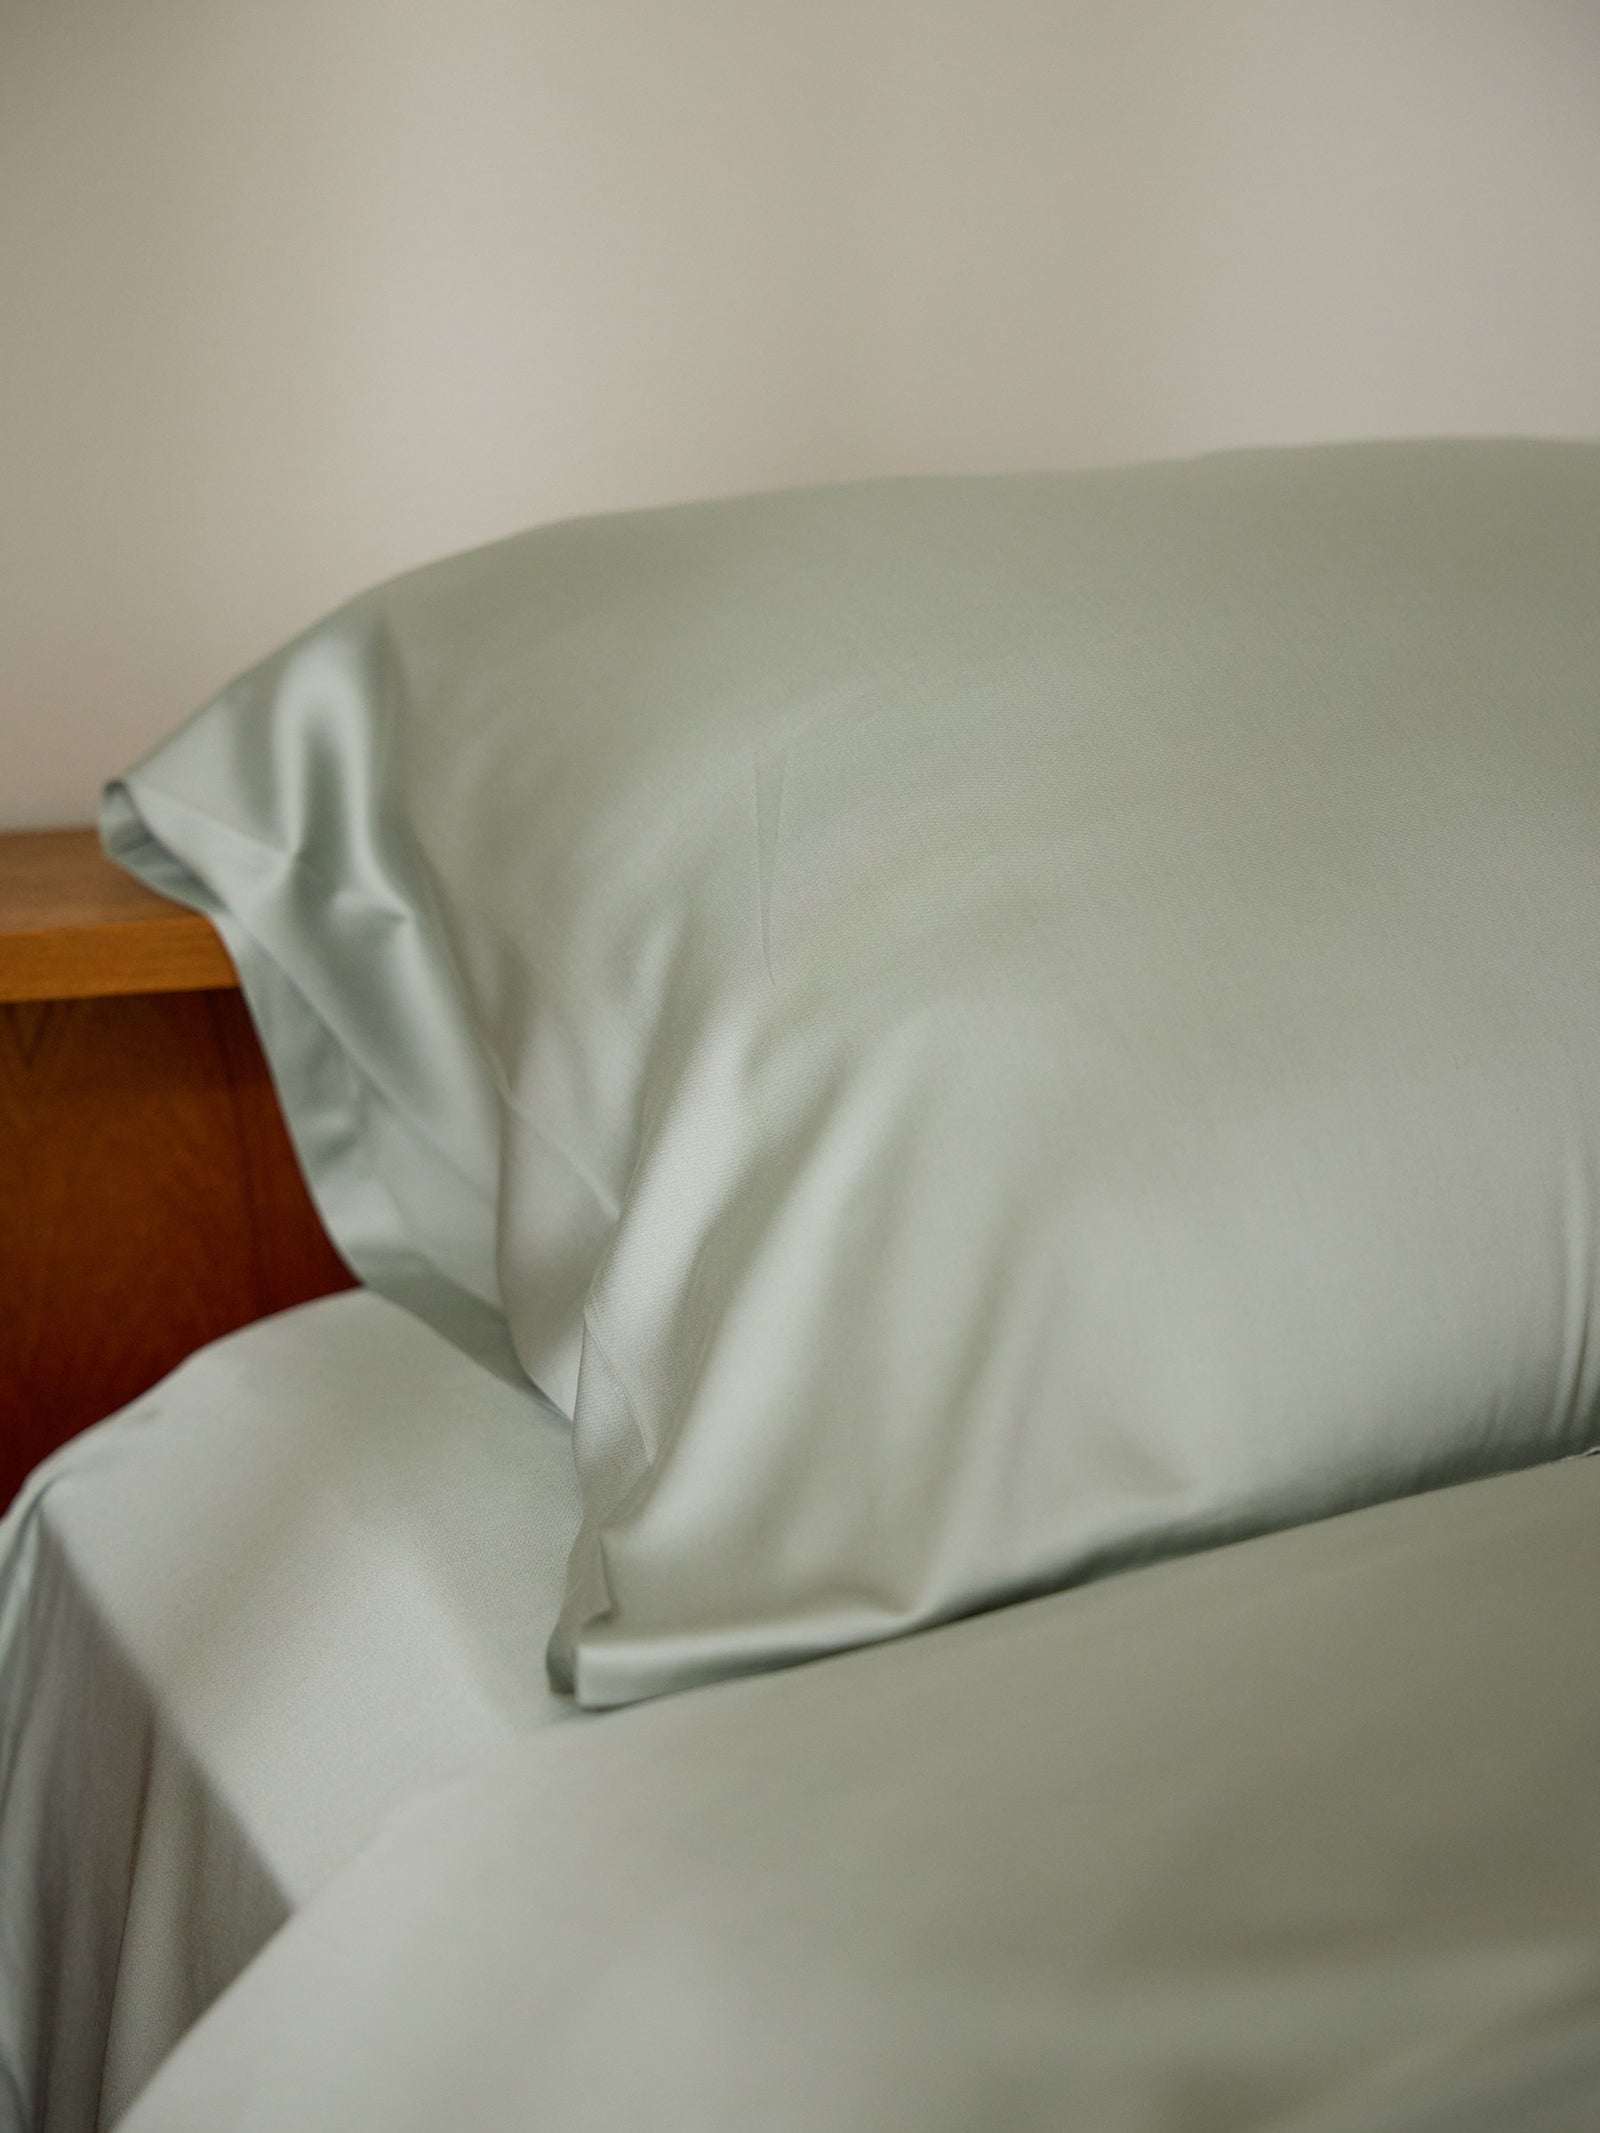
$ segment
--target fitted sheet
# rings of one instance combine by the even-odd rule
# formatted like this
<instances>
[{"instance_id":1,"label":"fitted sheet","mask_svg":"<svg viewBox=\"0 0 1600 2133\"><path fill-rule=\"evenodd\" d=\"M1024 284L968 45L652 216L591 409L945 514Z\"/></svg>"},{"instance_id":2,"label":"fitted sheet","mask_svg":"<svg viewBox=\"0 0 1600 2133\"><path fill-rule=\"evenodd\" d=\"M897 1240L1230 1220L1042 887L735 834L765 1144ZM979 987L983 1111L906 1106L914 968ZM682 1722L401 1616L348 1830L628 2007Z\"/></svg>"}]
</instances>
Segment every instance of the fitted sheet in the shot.
<instances>
[{"instance_id":1,"label":"fitted sheet","mask_svg":"<svg viewBox=\"0 0 1600 2133\"><path fill-rule=\"evenodd\" d=\"M547 1689L544 1653L579 1512L566 1423L389 1303L357 1291L304 1306L214 1343L127 1410L66 1446L37 1473L0 1528L0 2124L79 2130L111 2122L201 2010L282 1923L415 1791L565 1713Z\"/></svg>"},{"instance_id":2,"label":"fitted sheet","mask_svg":"<svg viewBox=\"0 0 1600 2133\"><path fill-rule=\"evenodd\" d=\"M860 1653L598 1719L570 1718L545 1690L542 1651L577 1510L563 1424L387 1305L359 1294L311 1306L222 1342L44 1468L0 1535L0 2124L109 2125L153 2071L125 2132L540 2126L553 2133L624 2123L793 2133L1082 2126L1090 2133L1502 2133L1585 2133L1600 2120L1600 1705L1592 1656L1600 1603L1600 1461L1573 1460L1229 1546Z\"/></svg>"},{"instance_id":3,"label":"fitted sheet","mask_svg":"<svg viewBox=\"0 0 1600 2133\"><path fill-rule=\"evenodd\" d=\"M492 2133L649 2127L660 2133L1591 2133L1600 2122L1600 1686L1600 1462L1578 1458L1253 1539L785 1673L696 1691L519 1742L412 1804L298 1913L177 2048L122 2133Z\"/></svg>"}]
</instances>

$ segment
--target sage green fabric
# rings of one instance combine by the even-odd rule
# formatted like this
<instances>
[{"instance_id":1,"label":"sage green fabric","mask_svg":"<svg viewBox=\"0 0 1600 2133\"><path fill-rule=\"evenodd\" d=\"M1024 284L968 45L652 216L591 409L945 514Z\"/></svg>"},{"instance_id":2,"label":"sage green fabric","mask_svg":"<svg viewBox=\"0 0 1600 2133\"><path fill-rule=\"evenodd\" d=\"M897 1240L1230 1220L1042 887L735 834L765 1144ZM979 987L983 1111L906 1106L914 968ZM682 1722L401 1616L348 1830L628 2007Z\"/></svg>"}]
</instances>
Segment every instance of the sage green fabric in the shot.
<instances>
[{"instance_id":1,"label":"sage green fabric","mask_svg":"<svg viewBox=\"0 0 1600 2133\"><path fill-rule=\"evenodd\" d=\"M1551 2133L1591 2133L1600 2120L1600 1699L1594 1691L1600 1598L1600 1461L1579 1460L1453 1488L1156 1566L879 1647L547 1732L411 1807L289 1924L177 2050L125 2122L124 2133L612 2133Z\"/></svg>"},{"instance_id":2,"label":"sage green fabric","mask_svg":"<svg viewBox=\"0 0 1600 2133\"><path fill-rule=\"evenodd\" d=\"M357 1853L396 1808L442 1778L547 1723L586 1721L546 1688L541 1661L579 1511L567 1428L385 1300L355 1290L268 1319L206 1347L117 1416L72 1440L39 1469L0 1524L0 2128L10 2133L93 2133L112 2124L192 2022L289 1916Z\"/></svg>"},{"instance_id":3,"label":"sage green fabric","mask_svg":"<svg viewBox=\"0 0 1600 2133\"><path fill-rule=\"evenodd\" d=\"M238 684L112 792L106 831L119 856L226 915L324 1211L359 1270L510 1370L508 1350L574 1421L585 1509L550 1665L585 1704L607 1705L887 1636L1125 1563L1574 1449L1596 1438L1600 992L1600 446L1468 441L1261 452L1101 473L868 484L564 524L428 568L356 601Z\"/></svg>"}]
</instances>

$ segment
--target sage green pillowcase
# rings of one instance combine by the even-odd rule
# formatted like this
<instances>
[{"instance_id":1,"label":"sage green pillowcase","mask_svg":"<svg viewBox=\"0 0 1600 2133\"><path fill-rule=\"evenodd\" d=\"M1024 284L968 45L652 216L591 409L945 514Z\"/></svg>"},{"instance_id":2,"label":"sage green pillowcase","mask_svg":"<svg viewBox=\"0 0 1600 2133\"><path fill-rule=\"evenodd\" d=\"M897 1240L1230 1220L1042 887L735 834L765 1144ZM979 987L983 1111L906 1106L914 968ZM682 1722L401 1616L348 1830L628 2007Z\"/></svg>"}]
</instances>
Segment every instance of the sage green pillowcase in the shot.
<instances>
[{"instance_id":1,"label":"sage green pillowcase","mask_svg":"<svg viewBox=\"0 0 1600 2133\"><path fill-rule=\"evenodd\" d=\"M428 568L360 599L241 682L111 792L107 839L134 866L223 914L329 1223L360 1271L570 1411L586 1509L550 1664L582 1702L607 1705L876 1638L1149 1557L1595 1442L1600 1127L1600 447L1478 441L1259 452L1113 472L861 485L564 524Z\"/></svg>"}]
</instances>

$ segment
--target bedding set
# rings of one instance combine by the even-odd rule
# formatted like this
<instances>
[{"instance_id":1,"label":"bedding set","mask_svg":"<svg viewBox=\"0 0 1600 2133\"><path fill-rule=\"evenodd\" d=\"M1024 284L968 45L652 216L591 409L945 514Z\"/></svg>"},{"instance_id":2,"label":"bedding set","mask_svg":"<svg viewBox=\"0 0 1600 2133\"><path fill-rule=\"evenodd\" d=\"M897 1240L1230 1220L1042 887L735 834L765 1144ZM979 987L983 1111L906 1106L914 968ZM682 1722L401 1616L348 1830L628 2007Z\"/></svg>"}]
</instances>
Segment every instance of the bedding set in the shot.
<instances>
[{"instance_id":1,"label":"bedding set","mask_svg":"<svg viewBox=\"0 0 1600 2133\"><path fill-rule=\"evenodd\" d=\"M234 955L324 1221L368 1289L235 1336L47 1465L8 1520L0 1576L0 2047L16 2122L144 2128L741 2127L1211 2129L1580 2128L1600 2120L1600 1845L1593 1808L1600 1434L1600 446L1485 441L1302 448L1094 473L872 483L566 523L428 567L356 600L235 684L106 796L112 855L214 918Z\"/></svg>"}]
</instances>

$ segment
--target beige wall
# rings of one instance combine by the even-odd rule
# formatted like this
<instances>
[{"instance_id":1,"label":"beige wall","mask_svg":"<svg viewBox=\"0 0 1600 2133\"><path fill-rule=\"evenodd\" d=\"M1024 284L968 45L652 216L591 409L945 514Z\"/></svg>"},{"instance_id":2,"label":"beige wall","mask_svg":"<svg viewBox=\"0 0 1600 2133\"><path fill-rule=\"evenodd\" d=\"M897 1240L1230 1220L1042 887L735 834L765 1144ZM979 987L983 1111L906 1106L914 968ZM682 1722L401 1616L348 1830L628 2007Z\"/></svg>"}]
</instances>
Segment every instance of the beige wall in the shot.
<instances>
[{"instance_id":1,"label":"beige wall","mask_svg":"<svg viewBox=\"0 0 1600 2133\"><path fill-rule=\"evenodd\" d=\"M707 492L860 473L1125 458L1244 441L1410 431L1600 432L1600 5L1590 0L371 0L0 0L0 825L88 817L100 782L241 666L345 594L399 567L547 516Z\"/></svg>"}]
</instances>

